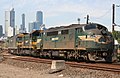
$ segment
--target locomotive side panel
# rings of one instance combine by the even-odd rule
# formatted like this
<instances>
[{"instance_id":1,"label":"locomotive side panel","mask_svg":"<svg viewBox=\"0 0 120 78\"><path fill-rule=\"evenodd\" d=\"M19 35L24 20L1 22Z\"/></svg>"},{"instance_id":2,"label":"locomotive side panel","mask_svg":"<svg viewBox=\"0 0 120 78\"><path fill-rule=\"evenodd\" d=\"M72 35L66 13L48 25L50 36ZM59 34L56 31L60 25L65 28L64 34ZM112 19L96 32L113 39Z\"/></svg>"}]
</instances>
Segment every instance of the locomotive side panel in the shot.
<instances>
[{"instance_id":1,"label":"locomotive side panel","mask_svg":"<svg viewBox=\"0 0 120 78\"><path fill-rule=\"evenodd\" d=\"M15 53L17 50L17 44L16 40L17 36L13 36L9 38L8 39L7 44L8 48L8 52L15 54Z\"/></svg>"},{"instance_id":2,"label":"locomotive side panel","mask_svg":"<svg viewBox=\"0 0 120 78\"><path fill-rule=\"evenodd\" d=\"M44 39L43 42L43 49L74 49L75 39L75 30L73 29L68 29L66 30L60 30L52 32L46 32L46 33L43 38Z\"/></svg>"},{"instance_id":3,"label":"locomotive side panel","mask_svg":"<svg viewBox=\"0 0 120 78\"><path fill-rule=\"evenodd\" d=\"M69 29L65 30L61 30L61 34L59 34L59 39L57 43L56 44L57 48L60 49L67 49L65 50L70 49L68 50L73 49L74 49L75 39L75 30L73 29Z\"/></svg>"},{"instance_id":4,"label":"locomotive side panel","mask_svg":"<svg viewBox=\"0 0 120 78\"><path fill-rule=\"evenodd\" d=\"M26 34L23 38L24 42L23 43L23 48L27 48L26 49L30 47L31 46L30 43L30 39L31 39L29 34Z\"/></svg>"}]
</instances>

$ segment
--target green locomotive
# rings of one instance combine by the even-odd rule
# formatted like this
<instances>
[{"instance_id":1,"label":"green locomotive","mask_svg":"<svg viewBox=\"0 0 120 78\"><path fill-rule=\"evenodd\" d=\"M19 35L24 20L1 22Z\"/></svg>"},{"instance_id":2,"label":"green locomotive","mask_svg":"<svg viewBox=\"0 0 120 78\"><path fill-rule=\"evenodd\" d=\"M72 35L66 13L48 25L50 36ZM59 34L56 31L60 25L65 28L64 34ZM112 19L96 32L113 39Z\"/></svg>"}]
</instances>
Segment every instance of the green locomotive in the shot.
<instances>
[{"instance_id":1,"label":"green locomotive","mask_svg":"<svg viewBox=\"0 0 120 78\"><path fill-rule=\"evenodd\" d=\"M20 34L16 36L16 40L14 44L18 44L15 46L17 47L17 51L14 51L14 54L24 55L28 55L41 57L54 58L59 58L57 57L64 59L76 60L81 61L79 60L94 61L98 61L103 60L107 62L113 62L113 57L115 57L114 46L114 39L111 33L109 32L108 31L106 27L102 25L94 23L89 23L91 24L74 24L67 26L63 26L59 27L51 28L48 29L43 31L44 30L38 30L31 32L33 33L25 34ZM12 50L8 47L10 52L12 53Z\"/></svg>"}]
</instances>

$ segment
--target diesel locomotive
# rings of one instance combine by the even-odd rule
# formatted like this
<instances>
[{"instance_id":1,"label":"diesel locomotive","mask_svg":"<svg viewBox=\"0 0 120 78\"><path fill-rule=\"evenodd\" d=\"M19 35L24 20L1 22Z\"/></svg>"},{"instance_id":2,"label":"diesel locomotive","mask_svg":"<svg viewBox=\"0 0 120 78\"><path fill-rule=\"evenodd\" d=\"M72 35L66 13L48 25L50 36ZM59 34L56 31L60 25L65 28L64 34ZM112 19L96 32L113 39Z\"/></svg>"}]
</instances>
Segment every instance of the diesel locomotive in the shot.
<instances>
[{"instance_id":1,"label":"diesel locomotive","mask_svg":"<svg viewBox=\"0 0 120 78\"><path fill-rule=\"evenodd\" d=\"M100 24L95 23L91 23L89 24L74 24L67 26L63 26L51 28L44 30L36 30L30 33L24 33L16 35L12 37L8 38L8 49L10 53L20 55L25 55L36 56L42 58L42 57L49 58L58 58L63 59L74 60L81 61L79 60L92 61L98 61L102 60L106 62L112 62L116 59L112 59L117 56L114 50L114 39L112 35L107 29L106 27Z\"/></svg>"}]
</instances>

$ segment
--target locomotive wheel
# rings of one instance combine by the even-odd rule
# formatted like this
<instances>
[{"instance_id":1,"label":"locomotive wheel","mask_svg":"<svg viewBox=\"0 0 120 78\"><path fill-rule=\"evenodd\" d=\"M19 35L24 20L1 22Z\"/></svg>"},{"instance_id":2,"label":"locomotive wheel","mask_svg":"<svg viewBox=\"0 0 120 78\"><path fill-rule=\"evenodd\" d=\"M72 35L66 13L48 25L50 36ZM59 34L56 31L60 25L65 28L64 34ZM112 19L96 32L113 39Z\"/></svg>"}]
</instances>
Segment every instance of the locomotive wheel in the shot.
<instances>
[{"instance_id":1,"label":"locomotive wheel","mask_svg":"<svg viewBox=\"0 0 120 78\"><path fill-rule=\"evenodd\" d=\"M77 57L76 60L78 62L83 62L85 59L82 57Z\"/></svg>"},{"instance_id":2,"label":"locomotive wheel","mask_svg":"<svg viewBox=\"0 0 120 78\"><path fill-rule=\"evenodd\" d=\"M112 61L112 53L108 52L106 57L105 60L106 62L111 63Z\"/></svg>"},{"instance_id":3,"label":"locomotive wheel","mask_svg":"<svg viewBox=\"0 0 120 78\"><path fill-rule=\"evenodd\" d=\"M87 62L95 62L95 58L96 56L92 53L88 53L87 56Z\"/></svg>"}]
</instances>

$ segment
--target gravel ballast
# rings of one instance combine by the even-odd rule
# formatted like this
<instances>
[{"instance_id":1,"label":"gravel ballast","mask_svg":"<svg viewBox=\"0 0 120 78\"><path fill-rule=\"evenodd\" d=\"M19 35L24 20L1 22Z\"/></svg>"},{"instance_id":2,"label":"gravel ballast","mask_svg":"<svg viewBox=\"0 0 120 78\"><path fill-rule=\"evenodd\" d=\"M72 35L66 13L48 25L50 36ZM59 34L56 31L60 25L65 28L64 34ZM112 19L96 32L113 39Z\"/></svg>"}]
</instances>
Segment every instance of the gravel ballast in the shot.
<instances>
[{"instance_id":1,"label":"gravel ballast","mask_svg":"<svg viewBox=\"0 0 120 78\"><path fill-rule=\"evenodd\" d=\"M49 64L38 63L32 62L21 61L9 59L8 59L4 60L4 61L0 63L0 78L120 78L120 73L114 72L105 71L95 70L83 68L77 68L71 67L67 65L66 66L64 71L63 69L63 71L52 74L49 74L50 69L51 65Z\"/></svg>"}]
</instances>

